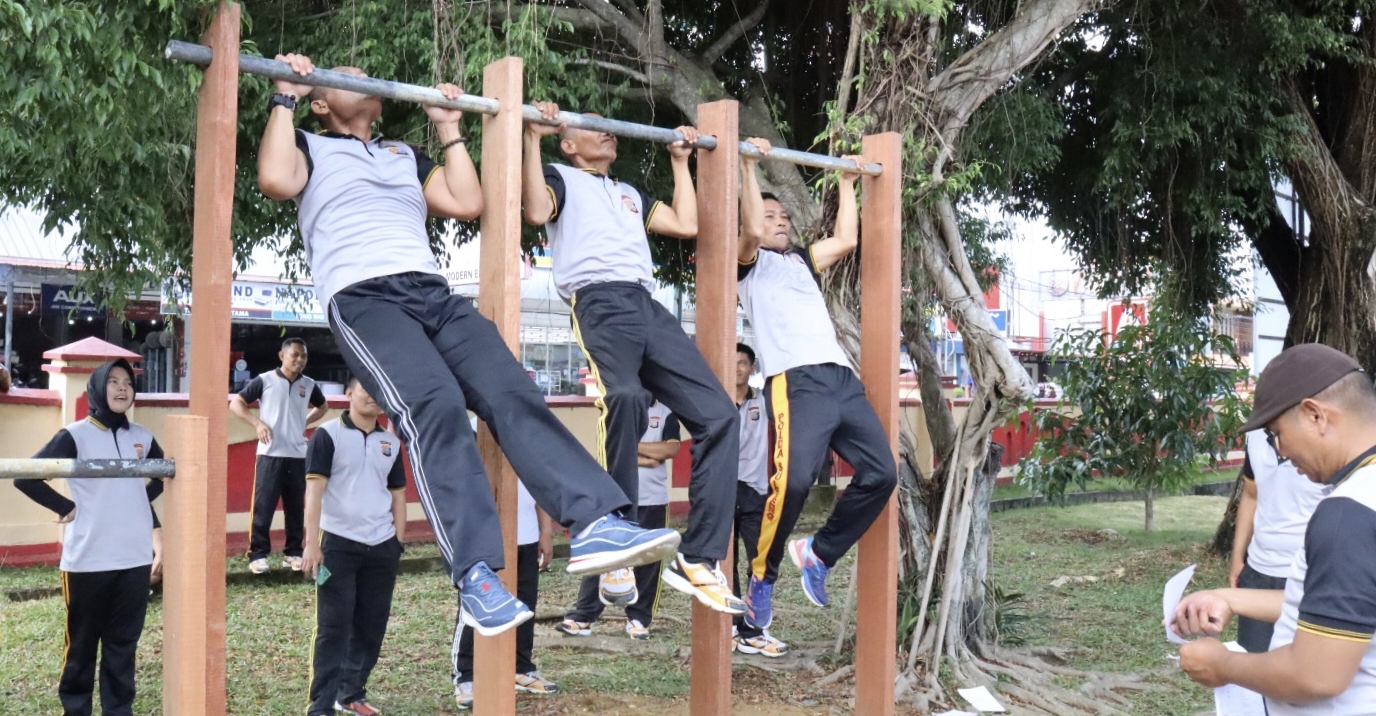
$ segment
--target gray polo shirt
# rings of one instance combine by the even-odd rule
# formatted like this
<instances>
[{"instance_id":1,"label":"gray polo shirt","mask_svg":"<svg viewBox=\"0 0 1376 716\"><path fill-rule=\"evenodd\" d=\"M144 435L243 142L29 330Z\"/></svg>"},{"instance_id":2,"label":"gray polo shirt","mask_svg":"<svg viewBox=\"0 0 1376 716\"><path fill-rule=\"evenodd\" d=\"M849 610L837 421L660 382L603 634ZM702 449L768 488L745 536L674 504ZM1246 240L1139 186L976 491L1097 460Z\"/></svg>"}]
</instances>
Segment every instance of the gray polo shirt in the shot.
<instances>
[{"instance_id":1,"label":"gray polo shirt","mask_svg":"<svg viewBox=\"0 0 1376 716\"><path fill-rule=\"evenodd\" d=\"M328 480L322 502L320 528L326 532L368 545L378 545L396 535L391 509L391 492L405 489L406 481L400 440L392 433L379 425L366 434L352 422L347 412L338 419L329 421L316 430L310 441L307 462L307 478Z\"/></svg>"},{"instance_id":2,"label":"gray polo shirt","mask_svg":"<svg viewBox=\"0 0 1376 716\"><path fill-rule=\"evenodd\" d=\"M351 136L330 133L312 134L297 129L296 142L308 161L309 179L301 194L296 197L299 224L317 296L326 311L333 295L347 286L372 278L409 272L440 273L425 225L428 209L422 190L436 168L434 161L402 142L376 138L366 142Z\"/></svg>"},{"instance_id":3,"label":"gray polo shirt","mask_svg":"<svg viewBox=\"0 0 1376 716\"><path fill-rule=\"evenodd\" d=\"M639 467L639 506L650 506L665 505L669 503L669 486L668 461L656 467ZM645 443L680 441L680 425L678 420L663 403L655 402L649 409L649 421L647 429L639 441Z\"/></svg>"},{"instance_id":4,"label":"gray polo shirt","mask_svg":"<svg viewBox=\"0 0 1376 716\"><path fill-rule=\"evenodd\" d=\"M747 398L738 406L739 416L739 439L738 480L749 485L760 495L768 494L768 417L766 403L763 394L752 387L748 389Z\"/></svg>"},{"instance_id":5,"label":"gray polo shirt","mask_svg":"<svg viewBox=\"0 0 1376 716\"><path fill-rule=\"evenodd\" d=\"M153 558L152 532L154 523L144 479L67 479L67 485L76 508L75 519L64 527L60 569L67 572L91 572L120 570L152 564ZM132 423L113 432L90 417L65 427L75 449L73 457L84 459L161 458L163 453L147 429ZM42 457L60 457L45 450Z\"/></svg>"},{"instance_id":6,"label":"gray polo shirt","mask_svg":"<svg viewBox=\"0 0 1376 716\"><path fill-rule=\"evenodd\" d=\"M1246 555L1246 564L1261 574L1276 578L1287 578L1297 552L1303 548L1304 535L1313 511L1326 492L1326 487L1308 480L1290 462L1280 463L1274 449L1268 444L1263 430L1255 430L1246 434L1246 459L1243 470L1243 476L1254 481L1257 491L1257 502L1253 523L1253 533Z\"/></svg>"},{"instance_id":7,"label":"gray polo shirt","mask_svg":"<svg viewBox=\"0 0 1376 716\"><path fill-rule=\"evenodd\" d=\"M255 377L239 394L247 405L259 402L259 417L271 428L273 436L269 443L257 442L257 454L275 457L306 458L306 420L311 408L326 405L326 399L314 380L304 375L290 381L278 368Z\"/></svg>"},{"instance_id":8,"label":"gray polo shirt","mask_svg":"<svg viewBox=\"0 0 1376 716\"><path fill-rule=\"evenodd\" d=\"M816 269L809 249L781 252L761 248L753 261L741 263L738 269L738 292L740 302L755 333L754 346L762 372L768 378L794 368L809 365L836 364L854 368L840 345L819 282L820 274Z\"/></svg>"},{"instance_id":9,"label":"gray polo shirt","mask_svg":"<svg viewBox=\"0 0 1376 716\"><path fill-rule=\"evenodd\" d=\"M637 282L649 291L654 289L653 266L646 230L660 203L637 188L609 177L563 164L548 164L544 171L545 182L555 204L555 213L546 225L556 289L566 302L570 302L576 291L590 284L612 282Z\"/></svg>"},{"instance_id":10,"label":"gray polo shirt","mask_svg":"<svg viewBox=\"0 0 1376 716\"><path fill-rule=\"evenodd\" d=\"M1320 637L1364 644L1366 650L1351 684L1339 696L1303 703L1289 703L1266 698L1267 713L1271 716L1370 716L1376 713L1376 605L1376 486L1376 447L1344 468L1330 483L1331 492L1317 504L1306 530L1303 548L1297 552L1286 584L1281 615L1276 624L1270 647L1272 651L1293 642L1297 631L1305 631Z\"/></svg>"}]
</instances>

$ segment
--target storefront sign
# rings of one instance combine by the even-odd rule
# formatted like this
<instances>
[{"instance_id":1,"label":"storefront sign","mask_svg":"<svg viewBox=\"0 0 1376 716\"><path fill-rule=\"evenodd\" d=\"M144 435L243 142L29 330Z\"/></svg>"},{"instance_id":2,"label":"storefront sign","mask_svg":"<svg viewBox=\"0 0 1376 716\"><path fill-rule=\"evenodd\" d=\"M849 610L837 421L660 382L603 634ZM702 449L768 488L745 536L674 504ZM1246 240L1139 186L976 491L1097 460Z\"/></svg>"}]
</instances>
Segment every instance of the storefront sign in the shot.
<instances>
[{"instance_id":1,"label":"storefront sign","mask_svg":"<svg viewBox=\"0 0 1376 716\"><path fill-rule=\"evenodd\" d=\"M326 323L324 313L312 286L239 281L233 281L230 306L232 321L271 322ZM184 315L192 312L193 298L189 292L175 291L175 303L172 286L164 286L162 304L163 313L179 312Z\"/></svg>"},{"instance_id":2,"label":"storefront sign","mask_svg":"<svg viewBox=\"0 0 1376 716\"><path fill-rule=\"evenodd\" d=\"M93 297L84 290L72 285L58 285L41 283L42 307L43 312L56 312L77 317L99 317L106 313L98 304L97 297Z\"/></svg>"}]
</instances>

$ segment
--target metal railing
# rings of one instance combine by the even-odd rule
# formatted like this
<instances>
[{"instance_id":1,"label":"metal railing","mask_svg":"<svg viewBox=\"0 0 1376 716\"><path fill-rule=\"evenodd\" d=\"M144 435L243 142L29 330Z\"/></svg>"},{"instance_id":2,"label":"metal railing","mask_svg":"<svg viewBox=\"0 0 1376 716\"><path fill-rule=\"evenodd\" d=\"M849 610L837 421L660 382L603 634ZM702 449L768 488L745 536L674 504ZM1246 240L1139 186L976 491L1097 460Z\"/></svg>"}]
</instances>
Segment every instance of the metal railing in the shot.
<instances>
[{"instance_id":1,"label":"metal railing","mask_svg":"<svg viewBox=\"0 0 1376 716\"><path fill-rule=\"evenodd\" d=\"M464 93L452 101L433 88L316 68L309 76L298 75L285 63L259 56L240 54L239 71L275 80L287 80L313 86L345 90L390 99L437 106L491 115L499 111L499 100ZM548 120L532 105L523 105L522 117L527 121L551 125L562 124L575 128L609 133L618 136L666 144L684 140L684 135L676 130L606 118L561 111L556 120ZM854 161L831 156L776 147L764 158L810 167L840 171L852 171L876 177L883 172L880 164L860 165ZM174 40L168 43L164 54L167 59L208 67L212 58L212 49L206 46ZM712 150L718 145L715 137L701 136L696 143L697 148ZM740 154L755 157L761 154L754 145L743 141L739 148Z\"/></svg>"},{"instance_id":2,"label":"metal railing","mask_svg":"<svg viewBox=\"0 0 1376 716\"><path fill-rule=\"evenodd\" d=\"M169 459L11 459L0 459L0 480L13 479L104 478L140 478L169 479L175 477L175 462Z\"/></svg>"}]
</instances>

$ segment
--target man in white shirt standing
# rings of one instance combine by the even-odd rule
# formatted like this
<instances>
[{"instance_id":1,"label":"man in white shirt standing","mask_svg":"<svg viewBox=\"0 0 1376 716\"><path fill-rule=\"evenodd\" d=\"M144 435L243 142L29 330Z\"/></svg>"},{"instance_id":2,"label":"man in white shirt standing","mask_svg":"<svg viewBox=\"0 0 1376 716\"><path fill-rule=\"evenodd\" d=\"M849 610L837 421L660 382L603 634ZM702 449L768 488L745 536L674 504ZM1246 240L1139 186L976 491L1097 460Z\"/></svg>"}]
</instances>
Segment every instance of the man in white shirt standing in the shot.
<instances>
[{"instance_id":1,"label":"man in white shirt standing","mask_svg":"<svg viewBox=\"0 0 1376 716\"><path fill-rule=\"evenodd\" d=\"M1296 553L1303 548L1304 534L1311 515L1324 493L1324 488L1304 478L1289 461L1282 461L1268 442L1264 430L1255 430L1246 434L1246 458L1242 469L1243 493L1238 508L1230 573L1230 586L1236 588L1283 590ZM1263 652L1269 650L1274 624L1239 615L1237 642L1249 652Z\"/></svg>"}]
</instances>

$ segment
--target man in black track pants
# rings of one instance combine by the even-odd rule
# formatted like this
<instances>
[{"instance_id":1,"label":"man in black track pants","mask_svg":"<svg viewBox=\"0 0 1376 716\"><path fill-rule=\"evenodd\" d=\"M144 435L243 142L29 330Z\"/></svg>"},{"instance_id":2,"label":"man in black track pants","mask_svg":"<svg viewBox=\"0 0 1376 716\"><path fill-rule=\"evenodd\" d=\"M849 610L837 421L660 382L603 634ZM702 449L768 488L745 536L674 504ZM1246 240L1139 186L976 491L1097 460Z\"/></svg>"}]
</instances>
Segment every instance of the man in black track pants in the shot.
<instances>
[{"instance_id":1,"label":"man in black track pants","mask_svg":"<svg viewBox=\"0 0 1376 716\"><path fill-rule=\"evenodd\" d=\"M844 350L840 347L820 285L821 273L857 248L858 220L854 174L842 173L834 235L801 249L790 246L791 222L778 199L760 193L756 172L759 159L742 156L743 171L738 279L740 301L755 332L755 346L766 381L765 392L771 425L769 487L746 599L750 606L744 622L756 628L767 628L772 620L772 590L785 549L802 571L802 585L810 602L827 607L826 581L829 570L865 533L887 503L897 482L896 464L887 437ZM811 538L787 541L828 450L833 448L856 472L823 527ZM751 139L766 155L771 147L763 140Z\"/></svg>"},{"instance_id":2,"label":"man in black track pants","mask_svg":"<svg viewBox=\"0 0 1376 716\"><path fill-rule=\"evenodd\" d=\"M655 284L647 231L685 240L697 236L696 196L687 162L698 134L693 127L679 127L686 141L669 146L675 187L672 204L655 201L637 188L608 176L617 155L617 137L606 133L529 122L524 137L523 208L527 224L546 226L557 291L572 307L574 329L600 391L599 459L634 503L637 499L638 466L637 445L648 424L648 410L653 399L664 403L688 430L693 440L688 526L680 552L663 571L663 581L716 610L739 615L745 605L730 592L720 566L730 543L737 449L737 420L733 406L716 375L673 315L650 295ZM540 137L559 133L559 149L570 164L541 165ZM555 120L559 111L554 103L536 102L545 119ZM624 574L609 574L604 579L627 583L634 578Z\"/></svg>"},{"instance_id":3,"label":"man in black track pants","mask_svg":"<svg viewBox=\"0 0 1376 716\"><path fill-rule=\"evenodd\" d=\"M305 460L307 443L304 431L328 412L325 398L315 381L303 374L308 358L307 348L303 338L291 337L282 342L279 352L280 368L256 376L230 402L230 412L255 429L258 439L251 516L249 568L254 575L269 571L268 555L271 551L270 529L277 504L281 501L285 526L284 566L298 572L301 568L304 505L306 486ZM253 403L259 403L259 415L255 416L248 410Z\"/></svg>"},{"instance_id":4,"label":"man in black track pants","mask_svg":"<svg viewBox=\"0 0 1376 716\"><path fill-rule=\"evenodd\" d=\"M467 220L477 217L484 207L478 177L460 132L461 111L426 106L446 160L441 166L406 144L373 137L370 128L382 115L378 97L278 80L258 158L258 187L271 199L296 201L301 232L316 290L346 363L365 389L383 405L408 450L416 489L459 594L460 618L484 637L501 633L534 616L531 610L508 592L494 571L505 567L498 511L467 415L469 407L489 426L522 483L551 518L571 530L569 572L582 576L657 561L675 553L681 537L672 530L643 530L622 520L619 513L633 504L557 419L493 325L465 298L452 295L432 253L425 223L427 215ZM313 135L294 129L296 103L304 96L324 131ZM278 56L300 76L315 70L305 55ZM461 93L453 84L436 88L450 100ZM356 67L337 70L362 76Z\"/></svg>"}]
</instances>

